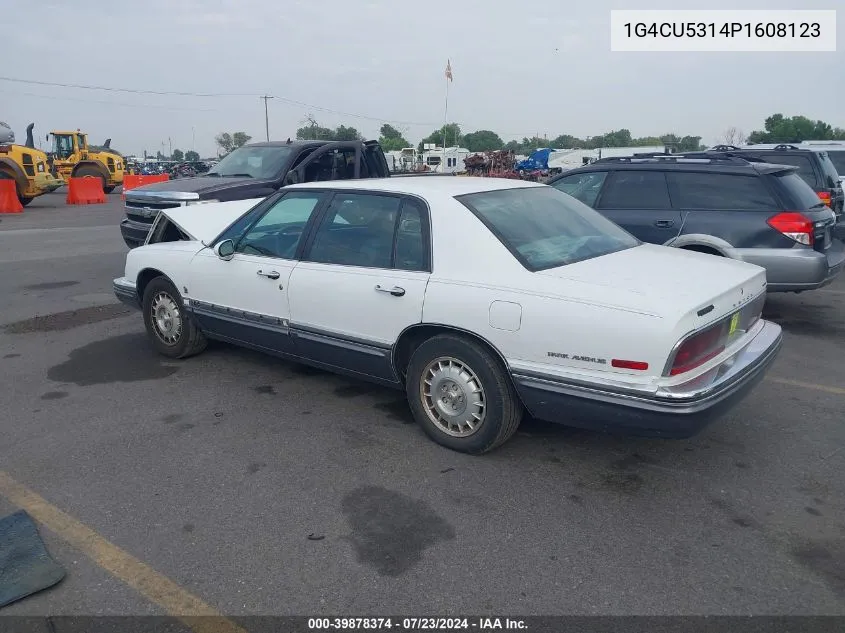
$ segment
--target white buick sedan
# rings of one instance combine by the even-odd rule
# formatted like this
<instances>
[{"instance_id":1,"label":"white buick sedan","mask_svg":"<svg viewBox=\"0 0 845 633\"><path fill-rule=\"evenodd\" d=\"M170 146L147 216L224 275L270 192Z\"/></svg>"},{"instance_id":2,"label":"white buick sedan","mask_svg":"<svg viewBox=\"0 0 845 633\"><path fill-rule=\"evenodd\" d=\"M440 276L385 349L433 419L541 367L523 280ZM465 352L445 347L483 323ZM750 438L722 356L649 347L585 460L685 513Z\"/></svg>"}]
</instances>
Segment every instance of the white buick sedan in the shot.
<instances>
[{"instance_id":1,"label":"white buick sedan","mask_svg":"<svg viewBox=\"0 0 845 633\"><path fill-rule=\"evenodd\" d=\"M595 429L686 438L739 401L762 377L781 346L781 327L761 318L766 289L765 269L746 263L641 242L588 207L551 187L521 181L443 176L311 183L286 187L267 199L172 208L161 213L145 245L128 252L124 276L113 282L118 299L141 309L151 342L160 353L176 359L202 352L208 339L217 339L404 390L415 418L430 437L447 448L479 454L499 446L514 433L526 411L536 418Z\"/></svg>"}]
</instances>

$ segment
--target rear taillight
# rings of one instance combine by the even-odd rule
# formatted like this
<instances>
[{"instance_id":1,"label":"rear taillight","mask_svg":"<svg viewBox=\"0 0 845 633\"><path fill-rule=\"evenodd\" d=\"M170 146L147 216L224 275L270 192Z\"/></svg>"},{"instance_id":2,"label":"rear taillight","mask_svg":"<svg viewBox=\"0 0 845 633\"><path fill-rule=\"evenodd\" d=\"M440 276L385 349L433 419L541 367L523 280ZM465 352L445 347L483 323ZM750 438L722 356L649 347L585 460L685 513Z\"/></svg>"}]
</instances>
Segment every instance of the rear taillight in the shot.
<instances>
[{"instance_id":1,"label":"rear taillight","mask_svg":"<svg viewBox=\"0 0 845 633\"><path fill-rule=\"evenodd\" d=\"M826 205L830 207L832 203L832 196L830 192L824 191L826 192L818 192L818 196L821 201Z\"/></svg>"},{"instance_id":2,"label":"rear taillight","mask_svg":"<svg viewBox=\"0 0 845 633\"><path fill-rule=\"evenodd\" d=\"M771 227L777 230L787 237L799 243L812 246L814 242L814 226L812 221L802 214L797 212L784 212L776 215L768 219L767 222Z\"/></svg>"},{"instance_id":3,"label":"rear taillight","mask_svg":"<svg viewBox=\"0 0 845 633\"><path fill-rule=\"evenodd\" d=\"M688 372L702 365L724 351L728 337L728 328L726 323L722 322L691 336L682 342L675 354L669 375L673 376Z\"/></svg>"}]
</instances>

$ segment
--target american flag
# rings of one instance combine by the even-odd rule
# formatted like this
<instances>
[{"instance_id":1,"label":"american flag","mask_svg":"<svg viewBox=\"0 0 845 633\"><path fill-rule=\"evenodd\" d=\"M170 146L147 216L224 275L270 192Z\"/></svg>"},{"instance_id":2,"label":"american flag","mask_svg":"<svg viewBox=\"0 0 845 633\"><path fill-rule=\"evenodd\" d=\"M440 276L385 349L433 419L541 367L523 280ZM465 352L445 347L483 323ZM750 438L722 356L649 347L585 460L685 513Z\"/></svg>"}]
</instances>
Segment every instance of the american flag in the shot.
<instances>
[{"instance_id":1,"label":"american flag","mask_svg":"<svg viewBox=\"0 0 845 633\"><path fill-rule=\"evenodd\" d=\"M445 72L445 76L451 83L453 80L452 69L451 67L450 60L447 60L447 64Z\"/></svg>"}]
</instances>

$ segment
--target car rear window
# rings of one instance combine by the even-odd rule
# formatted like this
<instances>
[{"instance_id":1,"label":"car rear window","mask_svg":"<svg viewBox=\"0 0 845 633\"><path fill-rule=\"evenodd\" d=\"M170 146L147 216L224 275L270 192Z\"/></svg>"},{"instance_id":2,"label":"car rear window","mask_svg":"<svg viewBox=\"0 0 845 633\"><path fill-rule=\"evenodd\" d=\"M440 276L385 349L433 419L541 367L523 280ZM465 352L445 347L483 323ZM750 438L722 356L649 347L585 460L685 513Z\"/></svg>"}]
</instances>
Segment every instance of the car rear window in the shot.
<instances>
[{"instance_id":1,"label":"car rear window","mask_svg":"<svg viewBox=\"0 0 845 633\"><path fill-rule=\"evenodd\" d=\"M700 172L668 172L667 175L674 207L683 209L730 210L757 210L770 211L776 207L775 201L761 178L757 176Z\"/></svg>"},{"instance_id":2,"label":"car rear window","mask_svg":"<svg viewBox=\"0 0 845 633\"><path fill-rule=\"evenodd\" d=\"M479 218L526 269L536 271L557 267L631 248L640 244L639 240L583 203L551 187L532 187L492 191L463 195L456 198Z\"/></svg>"},{"instance_id":3,"label":"car rear window","mask_svg":"<svg viewBox=\"0 0 845 633\"><path fill-rule=\"evenodd\" d=\"M798 167L798 175L813 188L819 187L818 179L809 156L805 155L788 154L784 155L778 152L769 152L760 156L761 159L767 162L775 164L791 165Z\"/></svg>"},{"instance_id":4,"label":"car rear window","mask_svg":"<svg viewBox=\"0 0 845 633\"><path fill-rule=\"evenodd\" d=\"M824 206L815 190L811 187L795 172L789 171L772 174L776 181L782 188L784 192L789 199L788 204L791 210L801 211L817 207Z\"/></svg>"}]
</instances>

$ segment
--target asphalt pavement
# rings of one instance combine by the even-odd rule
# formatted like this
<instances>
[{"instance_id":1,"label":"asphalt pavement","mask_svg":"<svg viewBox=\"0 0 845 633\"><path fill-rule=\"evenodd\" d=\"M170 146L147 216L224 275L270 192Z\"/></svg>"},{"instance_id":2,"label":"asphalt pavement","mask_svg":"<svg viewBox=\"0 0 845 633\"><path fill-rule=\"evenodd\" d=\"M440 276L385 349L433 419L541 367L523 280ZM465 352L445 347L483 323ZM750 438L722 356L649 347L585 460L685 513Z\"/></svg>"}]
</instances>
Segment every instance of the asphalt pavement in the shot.
<instances>
[{"instance_id":1,"label":"asphalt pavement","mask_svg":"<svg viewBox=\"0 0 845 633\"><path fill-rule=\"evenodd\" d=\"M2 614L161 614L173 608L167 597L182 592L227 615L408 614L641 614L845 614L845 369L845 278L818 292L770 297L765 314L785 326L785 347L766 380L733 412L691 440L652 440L602 435L528 420L506 446L481 458L462 455L435 445L413 424L402 394L216 343L198 357L176 362L158 357L147 343L140 314L115 303L110 281L121 274L125 252L118 227L122 212L118 193L104 205L65 207L61 191L35 200L22 215L0 215L0 357L0 517L26 502L50 508L42 532L53 556L68 569L68 577L56 587L2 609ZM131 562L117 564L108 547L119 548ZM166 580L180 589L151 591Z\"/></svg>"}]
</instances>

